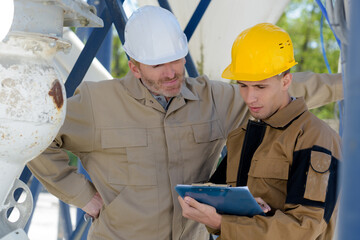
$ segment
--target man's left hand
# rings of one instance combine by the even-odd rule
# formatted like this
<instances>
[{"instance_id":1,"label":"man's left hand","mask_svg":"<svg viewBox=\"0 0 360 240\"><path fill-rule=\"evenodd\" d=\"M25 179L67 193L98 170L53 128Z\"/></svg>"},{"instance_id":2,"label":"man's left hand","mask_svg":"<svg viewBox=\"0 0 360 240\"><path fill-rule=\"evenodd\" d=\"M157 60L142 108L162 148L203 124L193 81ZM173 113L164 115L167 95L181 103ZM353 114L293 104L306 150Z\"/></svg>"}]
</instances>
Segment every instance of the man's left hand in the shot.
<instances>
[{"instance_id":1,"label":"man's left hand","mask_svg":"<svg viewBox=\"0 0 360 240\"><path fill-rule=\"evenodd\" d=\"M96 192L92 199L81 209L92 217L95 218L97 218L98 217L101 209L104 203L102 198L98 192Z\"/></svg>"},{"instance_id":2,"label":"man's left hand","mask_svg":"<svg viewBox=\"0 0 360 240\"><path fill-rule=\"evenodd\" d=\"M184 217L204 224L214 229L220 229L221 227L221 219L222 219L221 215L217 213L215 208L211 206L197 202L196 200L192 198L187 196L182 199L179 195L178 199L182 208Z\"/></svg>"}]
</instances>

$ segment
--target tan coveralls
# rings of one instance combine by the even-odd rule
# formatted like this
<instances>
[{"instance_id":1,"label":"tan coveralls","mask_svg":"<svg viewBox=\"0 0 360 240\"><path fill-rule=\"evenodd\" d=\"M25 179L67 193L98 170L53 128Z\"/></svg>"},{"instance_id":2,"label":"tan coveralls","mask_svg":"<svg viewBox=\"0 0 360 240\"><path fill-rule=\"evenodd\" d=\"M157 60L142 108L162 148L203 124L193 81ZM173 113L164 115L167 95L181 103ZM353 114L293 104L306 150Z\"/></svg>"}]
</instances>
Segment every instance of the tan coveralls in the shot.
<instances>
[{"instance_id":1,"label":"tan coveralls","mask_svg":"<svg viewBox=\"0 0 360 240\"><path fill-rule=\"evenodd\" d=\"M186 79L180 95L173 99L167 111L160 105L138 79L130 73L123 79L83 83L68 101L66 120L54 142L44 153L28 164L30 169L49 191L63 201L81 208L88 203L96 191L100 193L105 203L98 219L94 221L89 233L89 239L143 240L188 239L208 239L208 234L204 226L182 217L181 210L174 187L178 184L188 184L207 181L225 143L228 133L248 118L248 113L237 86L220 82L210 81L204 76ZM340 74L335 75L303 73L294 75L294 96L304 95L312 107L322 105L342 98L342 84ZM92 184L82 176L76 173L76 169L68 166L68 156L61 148L69 150L78 156L91 178Z\"/></svg>"}]
</instances>

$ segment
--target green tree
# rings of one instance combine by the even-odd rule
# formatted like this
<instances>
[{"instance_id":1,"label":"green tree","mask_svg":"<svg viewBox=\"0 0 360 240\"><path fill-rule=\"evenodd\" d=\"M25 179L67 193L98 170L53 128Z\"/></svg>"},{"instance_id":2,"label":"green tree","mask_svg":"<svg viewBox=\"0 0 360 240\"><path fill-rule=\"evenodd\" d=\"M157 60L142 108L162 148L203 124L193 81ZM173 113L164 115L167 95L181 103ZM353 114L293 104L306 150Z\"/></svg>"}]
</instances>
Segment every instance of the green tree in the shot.
<instances>
[{"instance_id":1,"label":"green tree","mask_svg":"<svg viewBox=\"0 0 360 240\"><path fill-rule=\"evenodd\" d=\"M315 0L292 0L277 23L277 25L286 30L290 35L293 42L295 58L298 64L291 69L295 72L311 71L319 73L328 73L321 49L320 34L321 11ZM340 51L335 38L324 17L323 30L324 44L327 57L332 73L336 73L338 68L338 63ZM325 106L311 110L314 114L323 119L334 118L335 103L332 103Z\"/></svg>"},{"instance_id":2,"label":"green tree","mask_svg":"<svg viewBox=\"0 0 360 240\"><path fill-rule=\"evenodd\" d=\"M123 48L120 40L117 34L116 34L113 39L113 47L112 51L113 53L111 67L111 73L114 78L121 78L121 77L125 76L129 69L128 64L128 60L125 52Z\"/></svg>"}]
</instances>

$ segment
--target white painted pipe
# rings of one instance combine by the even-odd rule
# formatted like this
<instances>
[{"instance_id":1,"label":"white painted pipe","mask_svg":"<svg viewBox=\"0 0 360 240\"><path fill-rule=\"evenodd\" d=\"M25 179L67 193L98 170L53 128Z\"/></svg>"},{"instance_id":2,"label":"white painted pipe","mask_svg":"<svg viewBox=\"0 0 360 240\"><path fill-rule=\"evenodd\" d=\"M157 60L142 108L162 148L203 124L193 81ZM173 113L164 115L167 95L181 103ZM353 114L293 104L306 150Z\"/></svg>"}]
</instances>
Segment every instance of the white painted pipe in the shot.
<instances>
[{"instance_id":1,"label":"white painted pipe","mask_svg":"<svg viewBox=\"0 0 360 240\"><path fill-rule=\"evenodd\" d=\"M0 43L0 167L0 181L2 186L11 186L15 178L19 176L26 162L39 155L54 139L59 129L63 123L66 109L66 99L64 86L55 67L53 65L52 60L57 50L56 42L49 38L23 34L20 36L10 36L6 43ZM8 188L0 187L0 204L2 204L7 194Z\"/></svg>"}]
</instances>

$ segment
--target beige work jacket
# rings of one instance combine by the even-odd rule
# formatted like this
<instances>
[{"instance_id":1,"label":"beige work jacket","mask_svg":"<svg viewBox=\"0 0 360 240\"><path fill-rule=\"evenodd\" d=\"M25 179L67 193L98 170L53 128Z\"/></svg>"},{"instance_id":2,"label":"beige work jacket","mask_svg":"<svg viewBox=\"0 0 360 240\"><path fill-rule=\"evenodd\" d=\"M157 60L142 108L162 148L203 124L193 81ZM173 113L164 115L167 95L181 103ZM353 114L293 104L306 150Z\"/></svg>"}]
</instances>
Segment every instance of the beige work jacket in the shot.
<instances>
[{"instance_id":1,"label":"beige work jacket","mask_svg":"<svg viewBox=\"0 0 360 240\"><path fill-rule=\"evenodd\" d=\"M250 148L249 144L255 143L257 138L262 142L253 154L250 167L247 175L247 185L254 197L260 197L273 208L268 216L243 217L227 215L223 216L221 226L221 240L255 239L270 240L331 240L334 233L337 213L337 182L339 175L339 162L341 153L340 146L340 138L335 131L308 111L302 98L295 100L262 123L250 121L247 126L240 127L229 134L227 143L228 151L227 174L227 182L235 187L240 180L239 169L239 164L244 165L245 155L241 153L246 151L243 146ZM256 127L257 136L250 135Z\"/></svg>"},{"instance_id":2,"label":"beige work jacket","mask_svg":"<svg viewBox=\"0 0 360 240\"><path fill-rule=\"evenodd\" d=\"M167 111L160 105L138 79L130 73L124 78L99 82L85 82L80 85L74 96L68 99L66 120L54 142L44 153L28 164L30 169L49 191L65 202L81 207L87 204L97 190L105 201L99 217L94 222L90 230L89 239L163 240L168 239L208 239L208 234L204 226L182 217L181 210L174 187L178 184L188 184L207 181L223 147L228 133L248 118L248 113L237 86L209 80L204 76L186 79L179 96L173 99ZM341 75L335 75L303 73L295 76L294 94L307 96L311 106L322 105L342 98ZM86 180L83 176L76 173L76 168L68 166L68 155L60 149L66 149L76 154L91 177L92 183Z\"/></svg>"}]
</instances>

